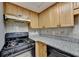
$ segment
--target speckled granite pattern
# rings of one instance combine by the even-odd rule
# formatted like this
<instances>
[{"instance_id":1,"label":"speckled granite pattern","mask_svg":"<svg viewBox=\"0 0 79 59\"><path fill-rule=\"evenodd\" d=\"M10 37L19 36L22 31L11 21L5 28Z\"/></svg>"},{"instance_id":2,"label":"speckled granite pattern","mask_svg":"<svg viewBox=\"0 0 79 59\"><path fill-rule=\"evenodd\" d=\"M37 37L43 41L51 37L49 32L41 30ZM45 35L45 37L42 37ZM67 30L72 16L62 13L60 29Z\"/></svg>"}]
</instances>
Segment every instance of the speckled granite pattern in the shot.
<instances>
[{"instance_id":1,"label":"speckled granite pattern","mask_svg":"<svg viewBox=\"0 0 79 59\"><path fill-rule=\"evenodd\" d=\"M34 35L30 35L29 37L34 40L36 41L40 41L45 43L46 44L59 49L74 55L79 56L79 44L65 41L56 39L57 38L51 38L42 36Z\"/></svg>"},{"instance_id":2,"label":"speckled granite pattern","mask_svg":"<svg viewBox=\"0 0 79 59\"><path fill-rule=\"evenodd\" d=\"M79 39L77 38L70 37L66 36L68 37L64 36L60 36L52 35L53 36L49 35L40 35L40 36L52 38L59 40L64 41L75 43L78 43L79 45Z\"/></svg>"}]
</instances>

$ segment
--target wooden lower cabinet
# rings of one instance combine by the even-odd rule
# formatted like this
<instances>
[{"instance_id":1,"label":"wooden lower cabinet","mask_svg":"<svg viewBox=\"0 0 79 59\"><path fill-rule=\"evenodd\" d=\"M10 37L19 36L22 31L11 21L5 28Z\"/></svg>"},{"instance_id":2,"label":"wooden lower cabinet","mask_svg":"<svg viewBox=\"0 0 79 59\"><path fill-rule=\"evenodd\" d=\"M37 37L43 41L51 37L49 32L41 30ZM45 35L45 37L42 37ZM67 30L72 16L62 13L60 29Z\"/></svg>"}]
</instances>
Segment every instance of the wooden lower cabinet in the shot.
<instances>
[{"instance_id":1,"label":"wooden lower cabinet","mask_svg":"<svg viewBox=\"0 0 79 59\"><path fill-rule=\"evenodd\" d=\"M35 46L35 53L36 57L47 57L47 45L39 41L36 41Z\"/></svg>"}]
</instances>

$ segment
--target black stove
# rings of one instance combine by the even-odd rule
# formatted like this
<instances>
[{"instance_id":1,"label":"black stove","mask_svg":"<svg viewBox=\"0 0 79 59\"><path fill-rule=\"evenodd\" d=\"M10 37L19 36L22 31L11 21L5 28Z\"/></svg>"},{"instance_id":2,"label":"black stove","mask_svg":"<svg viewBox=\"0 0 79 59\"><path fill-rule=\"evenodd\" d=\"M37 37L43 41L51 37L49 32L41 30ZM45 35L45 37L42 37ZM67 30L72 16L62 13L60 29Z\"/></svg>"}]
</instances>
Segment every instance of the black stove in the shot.
<instances>
[{"instance_id":1,"label":"black stove","mask_svg":"<svg viewBox=\"0 0 79 59\"><path fill-rule=\"evenodd\" d=\"M12 55L21 51L29 49L34 47L34 44L35 42L29 38L28 32L16 32L14 33L6 33L5 36L5 44L2 50L1 51L1 55L2 57L6 57Z\"/></svg>"}]
</instances>

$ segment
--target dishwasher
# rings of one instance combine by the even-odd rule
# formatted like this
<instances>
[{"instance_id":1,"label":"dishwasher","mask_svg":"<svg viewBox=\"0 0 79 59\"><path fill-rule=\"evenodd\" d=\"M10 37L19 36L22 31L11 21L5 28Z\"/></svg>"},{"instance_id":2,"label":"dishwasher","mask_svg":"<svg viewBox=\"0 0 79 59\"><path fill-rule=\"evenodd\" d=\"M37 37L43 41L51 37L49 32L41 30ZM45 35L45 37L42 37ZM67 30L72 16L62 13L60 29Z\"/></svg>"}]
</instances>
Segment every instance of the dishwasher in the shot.
<instances>
[{"instance_id":1,"label":"dishwasher","mask_svg":"<svg viewBox=\"0 0 79 59\"><path fill-rule=\"evenodd\" d=\"M75 56L66 52L53 47L49 46L47 46L47 57L75 57Z\"/></svg>"}]
</instances>

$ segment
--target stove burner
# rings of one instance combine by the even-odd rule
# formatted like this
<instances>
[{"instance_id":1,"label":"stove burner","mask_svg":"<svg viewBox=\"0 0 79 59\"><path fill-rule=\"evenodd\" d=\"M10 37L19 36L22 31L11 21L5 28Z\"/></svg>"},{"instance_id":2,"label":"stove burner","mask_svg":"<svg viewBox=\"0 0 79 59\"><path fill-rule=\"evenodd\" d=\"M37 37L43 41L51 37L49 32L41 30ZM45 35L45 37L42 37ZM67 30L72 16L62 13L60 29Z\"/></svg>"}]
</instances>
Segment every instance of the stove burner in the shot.
<instances>
[{"instance_id":1,"label":"stove burner","mask_svg":"<svg viewBox=\"0 0 79 59\"><path fill-rule=\"evenodd\" d=\"M30 40L13 40L15 41L11 40L13 41L9 41L8 40L7 45L6 44L2 50L2 56L7 56L16 52L16 53L24 49L32 47L34 45L34 41L33 41L29 39Z\"/></svg>"},{"instance_id":2,"label":"stove burner","mask_svg":"<svg viewBox=\"0 0 79 59\"><path fill-rule=\"evenodd\" d=\"M21 33L17 34L17 38L16 36L15 33L13 34L13 33L10 33L8 35L6 35L6 40L5 40L5 44L1 52L1 56L8 56L12 54L19 52L19 51L29 48L33 46L34 41L28 38L28 36L26 36L26 34L24 33L24 36L23 33L22 34ZM12 36L14 36L12 37ZM22 35L22 36L21 35ZM21 36L21 37L20 36Z\"/></svg>"}]
</instances>

